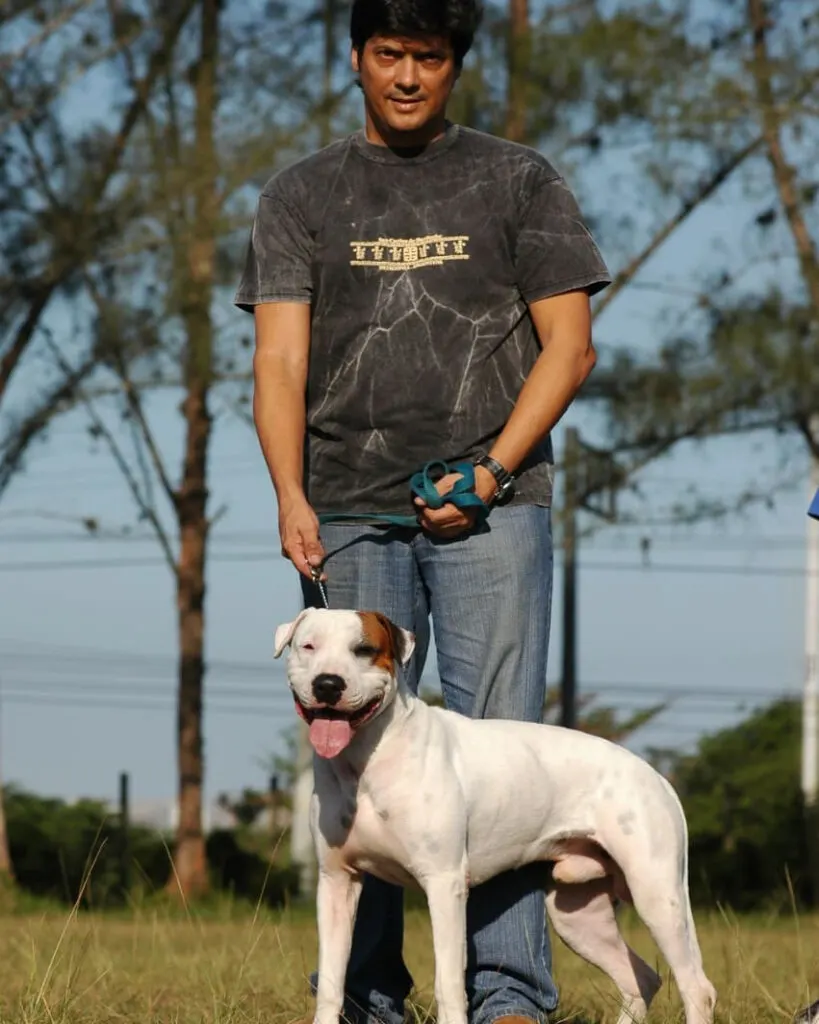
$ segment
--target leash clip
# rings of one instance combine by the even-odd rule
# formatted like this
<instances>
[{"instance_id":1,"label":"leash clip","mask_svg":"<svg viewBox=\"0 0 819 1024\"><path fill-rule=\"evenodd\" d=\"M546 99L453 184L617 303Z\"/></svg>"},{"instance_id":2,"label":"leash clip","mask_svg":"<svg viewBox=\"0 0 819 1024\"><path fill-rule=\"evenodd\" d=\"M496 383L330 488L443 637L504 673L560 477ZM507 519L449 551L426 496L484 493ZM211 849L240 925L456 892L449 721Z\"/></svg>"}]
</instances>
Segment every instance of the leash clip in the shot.
<instances>
[{"instance_id":1,"label":"leash clip","mask_svg":"<svg viewBox=\"0 0 819 1024\"><path fill-rule=\"evenodd\" d=\"M321 565L318 566L310 564L309 566L312 581L319 591L325 609L329 610L329 601L325 585L321 578L323 569Z\"/></svg>"}]
</instances>

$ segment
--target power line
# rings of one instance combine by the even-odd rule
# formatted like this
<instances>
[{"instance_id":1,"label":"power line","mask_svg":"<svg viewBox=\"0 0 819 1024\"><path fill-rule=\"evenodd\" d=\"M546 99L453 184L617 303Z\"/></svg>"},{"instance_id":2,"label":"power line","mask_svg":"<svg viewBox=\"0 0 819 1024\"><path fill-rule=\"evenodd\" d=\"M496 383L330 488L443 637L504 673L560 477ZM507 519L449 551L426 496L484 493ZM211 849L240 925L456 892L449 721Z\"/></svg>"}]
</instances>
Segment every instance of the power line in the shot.
<instances>
[{"instance_id":1,"label":"power line","mask_svg":"<svg viewBox=\"0 0 819 1024\"><path fill-rule=\"evenodd\" d=\"M156 675L175 677L177 669L175 656L99 649L87 647L31 644L0 637L0 647L4 649L2 660L9 670L19 662L21 672L43 675L68 675L109 673L112 667L116 668L120 683L138 682L147 676L123 675L123 668L140 667L148 671L147 678L156 680ZM745 700L749 698L773 699L799 696L795 692L744 687L740 690L716 686L688 686L665 681L637 680L593 680L583 679L583 692L629 692L664 697L677 697ZM270 662L236 662L214 659L206 661L207 673L262 675L271 680L272 687L283 686L284 667ZM241 692L250 693L287 692L270 688L266 685L257 689L246 689ZM34 648L17 652L12 649L15 645ZM431 680L425 677L421 685ZM107 686L116 681L108 679ZM231 692L240 692L231 687Z\"/></svg>"},{"instance_id":2,"label":"power line","mask_svg":"<svg viewBox=\"0 0 819 1024\"><path fill-rule=\"evenodd\" d=\"M140 686L138 694L134 693L129 681L123 679L108 683L93 683L71 680L60 683L43 681L38 678L33 680L20 679L16 674L6 673L5 678L9 693L15 687L25 686L25 693L56 693L68 696L77 695L98 694L118 698L123 697L130 698L136 696L161 697L176 700L176 690L174 686L161 687L157 686ZM292 698L288 690L264 692L260 689L237 688L225 686L219 688L205 684L204 692L206 699L215 698L229 698L237 701L258 700L283 703L287 706L292 705Z\"/></svg>"},{"instance_id":3,"label":"power line","mask_svg":"<svg viewBox=\"0 0 819 1024\"><path fill-rule=\"evenodd\" d=\"M767 536L763 534L720 538L695 536L661 537L650 534L649 528L634 526L648 532L652 548L683 548L691 550L716 552L731 551L764 553L764 549L784 551L803 551L805 539L787 535ZM42 532L0 533L0 544L33 545L58 543L91 545L98 544L156 544L156 537L154 533L119 531L108 528L101 528L96 531L72 532ZM214 532L213 543L224 544L256 544L274 547L279 543L277 535L273 532L246 530ZM609 538L603 543L596 537L587 541L587 546L597 551L614 551L633 550L639 547L639 540L625 538L619 539ZM629 524L619 524L611 530L627 528Z\"/></svg>"},{"instance_id":4,"label":"power line","mask_svg":"<svg viewBox=\"0 0 819 1024\"><path fill-rule=\"evenodd\" d=\"M646 575L672 575L676 574L706 576L770 577L778 578L806 578L807 572L804 568L785 566L765 566L657 563L651 561L647 563L599 562L580 560L579 567L580 571L631 573L637 572ZM47 561L8 562L0 563L0 572L21 572L112 569L165 567L166 563L163 558L149 556L144 558L74 559ZM257 563L284 559L280 552L271 548L253 552L240 552L228 554L214 553L209 555L209 561L222 564Z\"/></svg>"},{"instance_id":5,"label":"power line","mask_svg":"<svg viewBox=\"0 0 819 1024\"><path fill-rule=\"evenodd\" d=\"M640 710L649 699L656 702L671 701L669 709L679 708L683 702L710 709L713 704L727 704L744 708L754 701L798 700L799 694L795 691L777 691L759 688L749 690L687 689L683 687L657 684L588 682L584 682L581 700L616 700L618 708ZM39 670L25 670L22 678L18 672L5 672L6 686L25 687L25 693L54 693L66 695L99 694L116 698L130 698L134 696L133 679L121 677L101 683L89 682L73 673L61 681L44 680ZM230 685L205 683L205 698L244 700L261 700L289 704L293 701L288 689L238 688ZM165 686L140 685L138 696L157 696L175 700L176 690L174 681ZM624 694L617 699L614 694Z\"/></svg>"},{"instance_id":6,"label":"power line","mask_svg":"<svg viewBox=\"0 0 819 1024\"><path fill-rule=\"evenodd\" d=\"M138 711L172 713L177 708L174 701L156 701L132 699L111 699L110 695L103 700L79 694L58 694L27 689L24 693L4 688L3 699L6 704L28 705L55 708L75 708L108 712L117 711ZM702 712L694 709L667 708L640 728L659 727L676 730L677 726L691 728L702 732L713 720L704 716ZM290 709L273 706L230 704L205 702L204 715L215 714L266 716L290 721L295 725L298 720ZM662 718L673 712L673 726ZM717 728L726 728L725 723Z\"/></svg>"},{"instance_id":7,"label":"power line","mask_svg":"<svg viewBox=\"0 0 819 1024\"><path fill-rule=\"evenodd\" d=\"M90 698L67 696L46 696L29 692L19 693L3 690L3 701L7 704L34 705L54 707L79 708L110 711L116 710L173 712L176 705L169 703L134 701L124 701L108 702ZM252 716L262 715L282 718L282 712L273 707L226 705L209 705L205 706L205 714L232 714Z\"/></svg>"}]
</instances>

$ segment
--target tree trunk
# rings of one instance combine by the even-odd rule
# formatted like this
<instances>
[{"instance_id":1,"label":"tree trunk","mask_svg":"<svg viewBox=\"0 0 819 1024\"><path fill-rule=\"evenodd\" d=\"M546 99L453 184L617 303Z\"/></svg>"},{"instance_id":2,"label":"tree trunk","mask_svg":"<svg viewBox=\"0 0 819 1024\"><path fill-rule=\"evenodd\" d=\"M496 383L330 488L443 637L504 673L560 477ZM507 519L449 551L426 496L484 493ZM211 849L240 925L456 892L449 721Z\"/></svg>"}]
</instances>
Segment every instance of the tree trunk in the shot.
<instances>
[{"instance_id":1,"label":"tree trunk","mask_svg":"<svg viewBox=\"0 0 819 1024\"><path fill-rule=\"evenodd\" d=\"M201 49L196 78L195 153L195 177L191 184L194 206L184 264L177 266L184 285L182 315L186 333L185 398L182 409L187 424L183 474L177 500L180 535L180 548L177 597L180 653L178 707L178 831L173 874L168 886L186 898L202 895L209 886L202 818L203 771L202 713L203 709L205 568L209 523L207 515L207 470L211 425L208 398L212 381L214 337L211 308L214 283L218 205L214 123L217 105L217 79L220 0L202 0Z\"/></svg>"},{"instance_id":2,"label":"tree trunk","mask_svg":"<svg viewBox=\"0 0 819 1024\"><path fill-rule=\"evenodd\" d=\"M0 886L5 882L11 882L14 878L7 833L4 806L4 793L1 781L0 784Z\"/></svg>"},{"instance_id":3,"label":"tree trunk","mask_svg":"<svg viewBox=\"0 0 819 1024\"><path fill-rule=\"evenodd\" d=\"M507 65L508 73L507 108L504 134L508 140L524 144L527 134L526 116L527 100L527 76L531 46L531 33L528 0L510 0L509 17L509 31Z\"/></svg>"},{"instance_id":4,"label":"tree trunk","mask_svg":"<svg viewBox=\"0 0 819 1024\"><path fill-rule=\"evenodd\" d=\"M754 77L764 139L777 189L795 245L802 275L811 302L819 316L819 257L808 229L796 186L796 173L785 157L781 138L782 126L772 83L773 74L767 47L767 32L771 25L763 0L748 0L748 11L753 37L753 51L752 72Z\"/></svg>"},{"instance_id":5,"label":"tree trunk","mask_svg":"<svg viewBox=\"0 0 819 1024\"><path fill-rule=\"evenodd\" d=\"M332 78L336 55L336 27L338 0L324 0L324 46L323 69L323 92L321 108L321 146L328 146L332 140L332 115L334 103L333 83Z\"/></svg>"}]
</instances>

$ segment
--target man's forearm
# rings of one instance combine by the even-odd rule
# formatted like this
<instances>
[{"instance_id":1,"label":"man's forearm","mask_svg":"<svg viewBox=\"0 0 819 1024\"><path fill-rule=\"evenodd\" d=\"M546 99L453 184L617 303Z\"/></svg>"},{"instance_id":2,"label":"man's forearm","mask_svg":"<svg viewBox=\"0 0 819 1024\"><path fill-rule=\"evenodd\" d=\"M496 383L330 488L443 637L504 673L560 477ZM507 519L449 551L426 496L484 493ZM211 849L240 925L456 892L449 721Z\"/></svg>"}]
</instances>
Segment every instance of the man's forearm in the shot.
<instances>
[{"instance_id":1,"label":"man's forearm","mask_svg":"<svg viewBox=\"0 0 819 1024\"><path fill-rule=\"evenodd\" d=\"M489 453L510 472L515 472L533 449L552 431L576 396L597 362L591 341L590 324L582 305L578 299L579 310L569 307L568 314L548 323L541 317L534 318L545 347L527 378L507 423Z\"/></svg>"},{"instance_id":2,"label":"man's forearm","mask_svg":"<svg viewBox=\"0 0 819 1024\"><path fill-rule=\"evenodd\" d=\"M595 360L593 353L567 358L564 353L547 349L539 358L522 389L514 409L505 427L489 453L510 472L515 472L533 448L551 432L573 400L593 368Z\"/></svg>"},{"instance_id":3,"label":"man's forearm","mask_svg":"<svg viewBox=\"0 0 819 1024\"><path fill-rule=\"evenodd\" d=\"M275 356L257 356L254 362L254 390L253 415L259 441L280 505L304 497L303 474L305 419L304 382L300 375Z\"/></svg>"}]
</instances>

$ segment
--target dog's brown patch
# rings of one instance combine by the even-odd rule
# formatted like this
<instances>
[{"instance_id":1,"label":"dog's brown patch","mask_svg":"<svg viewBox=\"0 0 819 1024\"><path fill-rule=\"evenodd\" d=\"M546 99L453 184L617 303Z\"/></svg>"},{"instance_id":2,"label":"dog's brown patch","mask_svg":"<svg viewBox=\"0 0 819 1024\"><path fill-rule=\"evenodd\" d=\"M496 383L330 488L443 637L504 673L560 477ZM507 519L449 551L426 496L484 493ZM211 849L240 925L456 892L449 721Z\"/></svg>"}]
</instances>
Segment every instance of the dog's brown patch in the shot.
<instances>
[{"instance_id":1,"label":"dog's brown patch","mask_svg":"<svg viewBox=\"0 0 819 1024\"><path fill-rule=\"evenodd\" d=\"M398 664L402 659L403 638L402 634L386 616L377 612L362 611L357 613L362 623L362 642L373 649L372 664L394 676Z\"/></svg>"}]
</instances>

